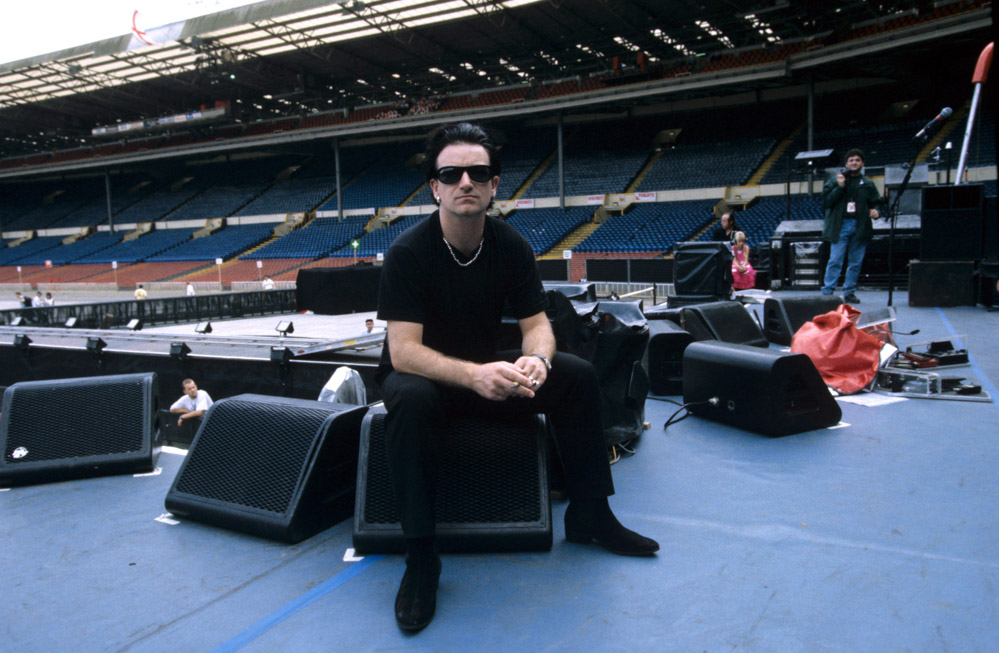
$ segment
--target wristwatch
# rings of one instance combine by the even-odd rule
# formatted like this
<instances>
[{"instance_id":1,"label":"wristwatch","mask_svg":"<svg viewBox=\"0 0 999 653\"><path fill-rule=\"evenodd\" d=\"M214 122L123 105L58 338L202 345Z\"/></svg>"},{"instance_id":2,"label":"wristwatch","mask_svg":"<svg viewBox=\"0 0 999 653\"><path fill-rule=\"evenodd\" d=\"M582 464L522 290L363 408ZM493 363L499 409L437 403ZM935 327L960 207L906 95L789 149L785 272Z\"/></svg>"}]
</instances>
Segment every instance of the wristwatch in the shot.
<instances>
[{"instance_id":1,"label":"wristwatch","mask_svg":"<svg viewBox=\"0 0 999 653\"><path fill-rule=\"evenodd\" d=\"M547 370L550 374L552 366L547 357L541 354L534 353L530 355L538 358L543 361L543 362Z\"/></svg>"}]
</instances>

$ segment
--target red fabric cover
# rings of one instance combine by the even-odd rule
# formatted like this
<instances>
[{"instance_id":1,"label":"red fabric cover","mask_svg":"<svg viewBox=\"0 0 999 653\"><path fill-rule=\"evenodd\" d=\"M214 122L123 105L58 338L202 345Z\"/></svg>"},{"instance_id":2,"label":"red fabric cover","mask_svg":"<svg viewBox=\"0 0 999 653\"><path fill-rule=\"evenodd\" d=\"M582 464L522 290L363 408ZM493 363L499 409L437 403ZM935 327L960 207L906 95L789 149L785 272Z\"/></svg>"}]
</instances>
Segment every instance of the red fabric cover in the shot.
<instances>
[{"instance_id":1,"label":"red fabric cover","mask_svg":"<svg viewBox=\"0 0 999 653\"><path fill-rule=\"evenodd\" d=\"M816 367L826 384L840 392L848 394L859 391L869 385L877 373L882 342L876 337L858 329L855 324L861 312L849 305L843 304L835 310L816 317L802 326L792 338L791 352L806 354Z\"/></svg>"}]
</instances>

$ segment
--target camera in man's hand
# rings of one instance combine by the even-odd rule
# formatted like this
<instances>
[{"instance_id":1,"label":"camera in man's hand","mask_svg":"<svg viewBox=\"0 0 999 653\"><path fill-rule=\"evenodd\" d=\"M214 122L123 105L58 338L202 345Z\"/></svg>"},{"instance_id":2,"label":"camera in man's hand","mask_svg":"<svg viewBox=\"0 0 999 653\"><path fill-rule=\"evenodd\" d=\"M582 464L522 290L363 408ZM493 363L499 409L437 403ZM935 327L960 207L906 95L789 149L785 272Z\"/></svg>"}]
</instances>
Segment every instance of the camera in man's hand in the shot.
<instances>
[{"instance_id":1,"label":"camera in man's hand","mask_svg":"<svg viewBox=\"0 0 999 653\"><path fill-rule=\"evenodd\" d=\"M860 171L844 167L841 171L844 177L850 178L851 177L857 177L861 175Z\"/></svg>"}]
</instances>

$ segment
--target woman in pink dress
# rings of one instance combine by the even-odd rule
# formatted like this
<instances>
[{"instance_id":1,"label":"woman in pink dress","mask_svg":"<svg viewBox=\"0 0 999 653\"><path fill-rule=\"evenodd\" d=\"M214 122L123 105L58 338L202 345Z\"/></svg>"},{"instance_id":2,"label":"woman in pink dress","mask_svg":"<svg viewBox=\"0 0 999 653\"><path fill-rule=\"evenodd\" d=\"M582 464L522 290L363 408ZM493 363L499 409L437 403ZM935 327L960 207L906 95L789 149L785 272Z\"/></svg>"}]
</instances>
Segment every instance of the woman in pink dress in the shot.
<instances>
[{"instance_id":1,"label":"woman in pink dress","mask_svg":"<svg viewBox=\"0 0 999 653\"><path fill-rule=\"evenodd\" d=\"M756 272L749 262L749 256L750 250L746 243L746 234L740 230L734 233L732 272L733 278L733 288L738 290L749 289L755 287Z\"/></svg>"}]
</instances>

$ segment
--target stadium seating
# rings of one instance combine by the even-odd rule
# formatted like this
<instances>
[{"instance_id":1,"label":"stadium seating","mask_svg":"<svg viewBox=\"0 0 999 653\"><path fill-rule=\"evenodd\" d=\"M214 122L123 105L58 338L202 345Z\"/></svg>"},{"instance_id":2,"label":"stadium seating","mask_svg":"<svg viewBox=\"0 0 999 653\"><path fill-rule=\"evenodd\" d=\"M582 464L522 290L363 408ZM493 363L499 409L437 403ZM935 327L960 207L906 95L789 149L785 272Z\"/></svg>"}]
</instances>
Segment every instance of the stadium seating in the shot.
<instances>
[{"instance_id":1,"label":"stadium seating","mask_svg":"<svg viewBox=\"0 0 999 653\"><path fill-rule=\"evenodd\" d=\"M261 160L248 162L223 168L211 184L187 202L173 211L169 216L169 220L201 220L231 216L272 184L279 172L297 160L287 157L269 157Z\"/></svg>"},{"instance_id":2,"label":"stadium seating","mask_svg":"<svg viewBox=\"0 0 999 653\"><path fill-rule=\"evenodd\" d=\"M638 188L639 191L681 189L743 185L775 145L774 139L749 139L745 140L687 145L676 145L665 149L644 177Z\"/></svg>"},{"instance_id":3,"label":"stadium seating","mask_svg":"<svg viewBox=\"0 0 999 653\"><path fill-rule=\"evenodd\" d=\"M256 260L298 258L312 259L321 256L325 256L347 244L352 239L363 235L368 216L355 216L345 218L342 222L336 218L316 218L305 226L292 232L244 257Z\"/></svg>"},{"instance_id":4,"label":"stadium seating","mask_svg":"<svg viewBox=\"0 0 999 653\"><path fill-rule=\"evenodd\" d=\"M31 259L36 261L39 255L47 252L51 252L61 245L62 237L38 237L21 244L16 247L6 247L0 250L0 265L17 265L23 260Z\"/></svg>"},{"instance_id":5,"label":"stadium seating","mask_svg":"<svg viewBox=\"0 0 999 653\"><path fill-rule=\"evenodd\" d=\"M123 234L101 231L67 245L62 245L19 259L18 263L30 265L44 265L46 260L51 261L53 265L64 265L97 253L112 246L121 240Z\"/></svg>"},{"instance_id":6,"label":"stadium seating","mask_svg":"<svg viewBox=\"0 0 999 653\"><path fill-rule=\"evenodd\" d=\"M623 215L611 217L607 220L580 244L573 248L573 252L588 253L621 252L650 252L665 253L672 250L676 243L688 240L698 231L706 226L714 217L712 209L716 202L712 200L692 200L668 203L637 204Z\"/></svg>"},{"instance_id":7,"label":"stadium seating","mask_svg":"<svg viewBox=\"0 0 999 653\"><path fill-rule=\"evenodd\" d=\"M334 163L331 156L315 156L287 178L277 181L254 199L237 211L235 215L241 216L270 215L312 211L335 192L335 174Z\"/></svg>"},{"instance_id":8,"label":"stadium seating","mask_svg":"<svg viewBox=\"0 0 999 653\"><path fill-rule=\"evenodd\" d=\"M375 230L366 234L359 239L359 246L356 253L349 243L331 253L331 257L339 258L372 257L387 251L392 241L403 231L426 217L424 214L420 216L408 216L398 219L390 225Z\"/></svg>"},{"instance_id":9,"label":"stadium seating","mask_svg":"<svg viewBox=\"0 0 999 653\"><path fill-rule=\"evenodd\" d=\"M379 157L351 176L350 183L344 186L342 208L346 210L365 208L400 207L404 200L423 183L423 171L418 168L406 168L406 163L416 154L421 153L422 145L417 142L408 142L397 146L383 149ZM332 210L336 209L336 199L332 198L321 209Z\"/></svg>"},{"instance_id":10,"label":"stadium seating","mask_svg":"<svg viewBox=\"0 0 999 653\"><path fill-rule=\"evenodd\" d=\"M228 226L208 237L186 240L164 251L149 256L144 259L153 262L178 261L213 261L217 258L227 259L265 241L273 235L274 223Z\"/></svg>"},{"instance_id":11,"label":"stadium seating","mask_svg":"<svg viewBox=\"0 0 999 653\"><path fill-rule=\"evenodd\" d=\"M593 207L574 207L563 210L557 208L547 209L523 210L517 211L506 220L511 225L527 239L535 254L541 254L546 252L577 227L591 218L593 214Z\"/></svg>"},{"instance_id":12,"label":"stadium seating","mask_svg":"<svg viewBox=\"0 0 999 653\"><path fill-rule=\"evenodd\" d=\"M754 248L761 244L768 243L778 225L785 220L823 220L823 214L820 195L809 196L803 195L791 195L790 200L790 211L788 207L788 198L784 196L761 197L748 208L736 213L737 228L747 235L747 245ZM708 230L696 239L702 241L710 240L712 230Z\"/></svg>"},{"instance_id":13,"label":"stadium seating","mask_svg":"<svg viewBox=\"0 0 999 653\"><path fill-rule=\"evenodd\" d=\"M115 261L119 263L134 263L144 261L156 254L167 250L191 238L193 230L183 229L161 229L132 240L120 242L113 246L77 259L75 263L103 263L107 264Z\"/></svg>"},{"instance_id":14,"label":"stadium seating","mask_svg":"<svg viewBox=\"0 0 999 653\"><path fill-rule=\"evenodd\" d=\"M611 129L604 125L592 125L578 128L566 144L563 160L565 195L581 195L623 192L640 171L650 152L651 134ZM557 165L549 165L524 193L525 198L551 197L559 195L559 170Z\"/></svg>"}]
</instances>

